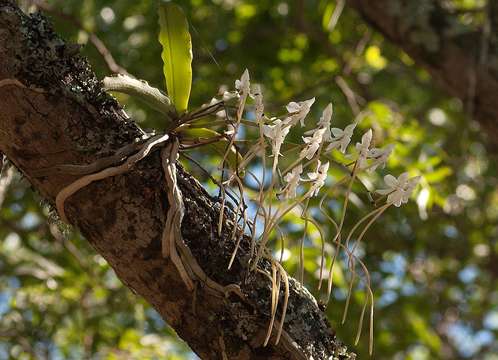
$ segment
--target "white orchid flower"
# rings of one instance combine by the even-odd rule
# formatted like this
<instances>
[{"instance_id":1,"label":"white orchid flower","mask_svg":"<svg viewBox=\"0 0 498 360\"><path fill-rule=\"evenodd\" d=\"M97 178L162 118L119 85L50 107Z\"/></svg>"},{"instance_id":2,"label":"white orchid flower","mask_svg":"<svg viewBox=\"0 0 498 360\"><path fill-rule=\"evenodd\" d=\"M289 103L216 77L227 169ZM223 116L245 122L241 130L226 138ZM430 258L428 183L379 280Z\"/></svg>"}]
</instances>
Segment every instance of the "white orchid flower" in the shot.
<instances>
[{"instance_id":1,"label":"white orchid flower","mask_svg":"<svg viewBox=\"0 0 498 360\"><path fill-rule=\"evenodd\" d=\"M329 103L325 109L324 110L321 117L320 118L318 123L318 127L330 128L331 119L333 114L333 108L332 103Z\"/></svg>"},{"instance_id":2,"label":"white orchid flower","mask_svg":"<svg viewBox=\"0 0 498 360\"><path fill-rule=\"evenodd\" d=\"M329 166L329 162L327 162L322 165L319 159L317 162L317 171L313 172L307 174L309 179L309 180L313 181L310 189L311 195L309 196L314 196L318 194L319 191L324 184L327 177Z\"/></svg>"},{"instance_id":3,"label":"white orchid flower","mask_svg":"<svg viewBox=\"0 0 498 360\"><path fill-rule=\"evenodd\" d=\"M329 103L325 109L324 110L318 124L319 127L325 129L325 131L323 137L323 141L326 142L331 142L332 140L332 136L330 127L331 123L331 119L333 114L333 110L332 103Z\"/></svg>"},{"instance_id":4,"label":"white orchid flower","mask_svg":"<svg viewBox=\"0 0 498 360\"><path fill-rule=\"evenodd\" d=\"M337 128L331 128L331 132L333 136L330 141L330 145L327 147L326 151L330 151L333 149L339 148L342 153L345 153L347 147L351 141L351 137L356 126L356 122L347 126L344 130Z\"/></svg>"},{"instance_id":5,"label":"white orchid flower","mask_svg":"<svg viewBox=\"0 0 498 360\"><path fill-rule=\"evenodd\" d=\"M278 157L280 155L280 149L290 129L288 125L283 123L281 120L277 119L273 123L272 125L263 125L263 132L264 136L268 137L272 146L272 152L274 157Z\"/></svg>"},{"instance_id":6,"label":"white orchid flower","mask_svg":"<svg viewBox=\"0 0 498 360\"><path fill-rule=\"evenodd\" d=\"M303 137L303 141L304 141L306 145L304 149L300 152L300 158L305 158L309 160L313 158L320 147L321 143L322 143L324 134L326 129L322 128L317 128L314 132L312 137Z\"/></svg>"},{"instance_id":7,"label":"white orchid flower","mask_svg":"<svg viewBox=\"0 0 498 360\"><path fill-rule=\"evenodd\" d=\"M287 183L285 187L284 187L282 191L284 198L288 199L295 198L298 186L301 179L300 176L303 170L303 168L301 164L291 170L291 172L287 173L284 177L285 182Z\"/></svg>"},{"instance_id":8,"label":"white orchid flower","mask_svg":"<svg viewBox=\"0 0 498 360\"><path fill-rule=\"evenodd\" d=\"M241 95L242 96L246 96L249 94L250 90L250 82L249 73L247 69L245 69L240 79L235 81L235 87Z\"/></svg>"},{"instance_id":9,"label":"white orchid flower","mask_svg":"<svg viewBox=\"0 0 498 360\"><path fill-rule=\"evenodd\" d=\"M368 167L368 171L372 172L376 170L379 166L383 168L384 168L389 157L393 150L395 145L394 144L390 144L388 145L382 149L378 148L374 148L370 149L367 156L368 158L373 160L372 164Z\"/></svg>"},{"instance_id":10,"label":"white orchid flower","mask_svg":"<svg viewBox=\"0 0 498 360\"><path fill-rule=\"evenodd\" d=\"M405 192L408 193L408 199L411 195L411 194L420 181L421 177L422 176L418 176L408 179L407 185L405 189Z\"/></svg>"},{"instance_id":11,"label":"white orchid flower","mask_svg":"<svg viewBox=\"0 0 498 360\"><path fill-rule=\"evenodd\" d=\"M330 128L331 120L333 112L332 103L329 103L325 109L324 110L321 116L317 125L317 128L324 129L325 129L323 137L323 141L326 142L331 142L332 140L332 136ZM315 129L307 131L303 134L308 135L309 135L313 134L316 130Z\"/></svg>"},{"instance_id":12,"label":"white orchid flower","mask_svg":"<svg viewBox=\"0 0 498 360\"><path fill-rule=\"evenodd\" d=\"M286 107L287 111L289 112L289 116L284 120L284 124L285 123L292 126L300 122L302 127L304 124L304 120L309 112L312 105L315 101L314 97L310 99L300 102L290 102Z\"/></svg>"},{"instance_id":13,"label":"white orchid flower","mask_svg":"<svg viewBox=\"0 0 498 360\"><path fill-rule=\"evenodd\" d=\"M387 175L384 177L384 181L388 187L387 189L376 190L378 191L375 191L381 195L388 195L387 199L387 203L391 203L398 207L403 203L407 203L411 194L418 183L420 179L420 176L408 179L408 172L403 173L397 178L392 175Z\"/></svg>"},{"instance_id":14,"label":"white orchid flower","mask_svg":"<svg viewBox=\"0 0 498 360\"><path fill-rule=\"evenodd\" d=\"M240 97L237 91L224 91L222 95L222 100L226 102L234 98L238 98Z\"/></svg>"},{"instance_id":15,"label":"white orchid flower","mask_svg":"<svg viewBox=\"0 0 498 360\"><path fill-rule=\"evenodd\" d=\"M370 150L369 148L371 143L372 137L373 134L371 129L370 129L362 136L361 143L356 143L356 149L358 152L357 166L359 170L360 169L364 168L366 164L366 160L368 156Z\"/></svg>"}]
</instances>

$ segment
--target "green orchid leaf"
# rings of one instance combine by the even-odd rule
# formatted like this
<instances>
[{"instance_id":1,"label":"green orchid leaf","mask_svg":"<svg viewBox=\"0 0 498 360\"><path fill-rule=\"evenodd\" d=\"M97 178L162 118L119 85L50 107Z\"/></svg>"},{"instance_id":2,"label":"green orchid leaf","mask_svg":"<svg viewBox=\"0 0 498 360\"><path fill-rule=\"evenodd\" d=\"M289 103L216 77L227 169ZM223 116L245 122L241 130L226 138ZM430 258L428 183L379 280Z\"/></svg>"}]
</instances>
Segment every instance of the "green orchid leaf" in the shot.
<instances>
[{"instance_id":1,"label":"green orchid leaf","mask_svg":"<svg viewBox=\"0 0 498 360\"><path fill-rule=\"evenodd\" d=\"M181 136L191 139L198 140L199 142L204 141L208 142L211 139L222 136L216 131L206 128L196 128L186 127L181 129ZM227 146L229 145L229 141L224 138L220 138L218 141L212 142L205 145L207 149L209 149L221 157L223 157L227 150ZM227 163L231 169L236 169L243 159L241 155L233 145L231 147L227 155Z\"/></svg>"},{"instance_id":2,"label":"green orchid leaf","mask_svg":"<svg viewBox=\"0 0 498 360\"><path fill-rule=\"evenodd\" d=\"M159 23L160 27L159 40L163 48L162 57L164 65L163 70L165 78L168 95L178 112L181 113L187 110L191 88L192 78L192 43L187 20L183 11L179 6L171 2L163 2L162 0L159 4Z\"/></svg>"}]
</instances>

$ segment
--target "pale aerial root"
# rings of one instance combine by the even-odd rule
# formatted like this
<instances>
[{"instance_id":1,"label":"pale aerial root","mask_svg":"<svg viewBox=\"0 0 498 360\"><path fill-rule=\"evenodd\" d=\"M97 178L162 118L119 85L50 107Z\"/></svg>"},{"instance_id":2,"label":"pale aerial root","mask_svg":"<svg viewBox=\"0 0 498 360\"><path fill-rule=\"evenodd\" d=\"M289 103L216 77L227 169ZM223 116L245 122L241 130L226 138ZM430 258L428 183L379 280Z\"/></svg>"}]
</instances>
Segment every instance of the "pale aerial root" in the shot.
<instances>
[{"instance_id":1,"label":"pale aerial root","mask_svg":"<svg viewBox=\"0 0 498 360\"><path fill-rule=\"evenodd\" d=\"M194 289L193 282L198 281L204 283L207 290L217 296L227 297L231 293L237 294L242 300L247 301L238 284L231 284L224 286L211 279L202 269L193 255L189 247L184 243L181 232L181 225L185 210L182 195L177 183L176 170L176 161L178 156L179 144L178 139L176 139L161 151L162 164L167 187L169 207L165 226L163 231L162 246L162 252L165 257L169 256L177 268L187 288L191 291Z\"/></svg>"},{"instance_id":2,"label":"pale aerial root","mask_svg":"<svg viewBox=\"0 0 498 360\"><path fill-rule=\"evenodd\" d=\"M178 151L178 141L173 144L169 144L168 148L163 148L161 152L162 164L168 187L172 191L168 191L168 199L170 204L165 227L163 232L162 249L163 256L169 256L176 267L185 285L189 291L193 290L194 286L190 276L188 275L176 250L175 238L179 237L181 223L183 216L183 205L180 193L176 184L176 168L175 164ZM62 189L56 196L56 205L59 215L64 222L69 223L65 214L65 210L64 206L66 199L90 183L127 172L139 161L145 158L155 146L164 143L169 139L169 135L159 135L153 137L148 141L144 145L139 152L129 157L123 164L106 168L96 173L84 176Z\"/></svg>"},{"instance_id":3,"label":"pale aerial root","mask_svg":"<svg viewBox=\"0 0 498 360\"><path fill-rule=\"evenodd\" d=\"M220 297L228 297L230 293L234 293L244 301L249 302L237 283L224 286L211 279L202 269L188 247L183 241L181 234L181 225L184 213L184 206L181 193L177 185L176 172L176 162L178 154L179 144L177 138L175 141L161 150L161 160L168 191L168 201L170 205L162 237L162 256L170 257L181 276L182 280L189 291L195 290L194 282L199 281L206 285L205 289L213 295ZM266 346L270 338L274 323L278 328L275 344L283 339L283 346L300 359L306 359L305 355L295 342L283 328L289 296L289 284L287 274L280 264L272 259L272 277L262 271L272 282L272 297L271 322L265 342ZM67 199L81 189L96 181L128 172L137 162L148 156L154 147L162 145L169 140L168 134L154 136L147 141L138 152L128 157L124 164L108 167L96 173L83 176L61 190L56 197L56 206L60 217L64 222L69 223L65 213L64 203ZM280 321L275 320L281 281L283 282L285 291L283 309ZM61 166L61 172L65 172L64 166L73 166L68 164ZM95 162L101 164L102 158Z\"/></svg>"},{"instance_id":4,"label":"pale aerial root","mask_svg":"<svg viewBox=\"0 0 498 360\"><path fill-rule=\"evenodd\" d=\"M280 323L278 327L277 337L275 342L276 346L279 342L282 335L284 322L285 320L287 310L289 295L289 285L288 276L286 272L279 262L275 261L276 265L284 283L284 287L285 291L284 296L284 301Z\"/></svg>"},{"instance_id":5,"label":"pale aerial root","mask_svg":"<svg viewBox=\"0 0 498 360\"><path fill-rule=\"evenodd\" d=\"M230 270L238 250L242 239L244 234L242 231L237 234L237 226L236 226L239 220L239 211L243 212L241 215L243 222L241 227L243 231L248 223L247 215L245 209L243 185L239 177L237 176L233 179L235 179L237 183L240 195L240 200L235 213L234 218L234 228L233 226L231 241L235 241L236 234L237 237L236 245L229 262L228 269Z\"/></svg>"},{"instance_id":6,"label":"pale aerial root","mask_svg":"<svg viewBox=\"0 0 498 360\"><path fill-rule=\"evenodd\" d=\"M173 263L176 267L185 285L190 292L195 288L192 280L192 276L188 274L180 257L178 254L176 245L177 241L181 241L181 225L184 214L184 207L181 193L177 185L176 172L176 161L178 156L179 142L176 140L161 150L161 157L163 170L166 182L169 207L167 213L166 223L163 230L162 243L162 251L163 257L170 257Z\"/></svg>"},{"instance_id":7,"label":"pale aerial root","mask_svg":"<svg viewBox=\"0 0 498 360\"><path fill-rule=\"evenodd\" d=\"M177 140L161 151L161 156L166 180L168 188L168 198L170 205L168 212L163 241L163 249L168 248L170 256L174 253L175 247L178 246L181 256L175 264L182 277L194 276L190 280L199 280L203 282L210 288L228 296L229 292L235 292L242 300L247 301L239 286L235 284L223 286L209 278L204 272L195 259L190 250L182 240L180 229L184 211L184 206L181 194L176 182L176 170L175 163L177 156L179 145ZM265 340L263 346L267 346L275 323L278 327L275 343L276 346L282 337L287 345L289 345L289 336L283 329L288 304L289 294L289 283L287 274L283 268L277 261L270 259L272 266L272 277L265 272L257 269L263 274L270 279L272 284L271 309L271 317ZM284 302L280 322L275 321L278 306L281 281L284 283ZM298 349L290 342L295 354Z\"/></svg>"},{"instance_id":8,"label":"pale aerial root","mask_svg":"<svg viewBox=\"0 0 498 360\"><path fill-rule=\"evenodd\" d=\"M56 197L56 207L62 221L69 223L65 213L64 205L67 198L68 198L84 187L88 186L90 183L127 172L139 161L146 157L154 147L165 142L169 139L169 135L158 135L153 137L146 142L139 152L129 157L123 164L116 166L106 168L96 173L90 174L82 177L60 190Z\"/></svg>"},{"instance_id":9,"label":"pale aerial root","mask_svg":"<svg viewBox=\"0 0 498 360\"><path fill-rule=\"evenodd\" d=\"M275 324L277 328L277 333L275 341L275 345L277 346L284 332L283 330L288 304L289 294L290 296L288 276L286 272L279 262L273 259L269 258L267 259L271 262L272 272L271 276L265 271L258 268L255 270L264 276L269 279L272 285L271 294L271 299L270 320L263 346L267 346L271 337L272 331ZM282 281L284 284L284 301L281 312L282 312L280 321L276 321L277 308L278 308L281 283Z\"/></svg>"},{"instance_id":10,"label":"pale aerial root","mask_svg":"<svg viewBox=\"0 0 498 360\"><path fill-rule=\"evenodd\" d=\"M163 168L168 186L170 195L172 199L169 213L167 217L165 229L163 232L164 238L163 243L168 245L163 248L163 255L169 256L174 252L178 256L177 245L182 256L188 264L183 275L188 271L190 281L185 279L188 289L194 289L187 284L192 284L192 280L196 280L195 277L199 280L206 283L207 287L215 292L219 296L225 296L229 293L235 293L243 299L245 298L238 285L234 284L223 286L210 279L202 270L186 245L181 241L180 226L174 226L171 224L180 224L183 217L184 208L181 193L176 184L176 166L175 165L178 148L178 142L174 149L167 150L163 149L162 154ZM144 144L138 152L128 157L124 164L108 167L95 173L84 176L65 187L56 195L56 206L61 220L69 224L68 220L65 213L65 201L71 196L81 189L96 181L122 174L130 170L136 163L149 155L153 148L164 144L170 137L166 134L153 136ZM60 166L60 172L64 173L68 172L72 172L72 168L80 165L72 165L64 164ZM86 165L84 170L100 166L106 158L98 160L90 165ZM20 86L16 81L6 83L3 80L0 86L13 84ZM179 257L175 257L176 265L182 260ZM175 231L171 232L172 227Z\"/></svg>"},{"instance_id":11,"label":"pale aerial root","mask_svg":"<svg viewBox=\"0 0 498 360\"><path fill-rule=\"evenodd\" d=\"M271 332L276 316L277 309L279 301L280 285L280 278L277 273L277 269L274 262L272 264L272 295L271 300L272 304L271 315L270 323L267 336L263 345L263 347L267 345L271 335Z\"/></svg>"}]
</instances>

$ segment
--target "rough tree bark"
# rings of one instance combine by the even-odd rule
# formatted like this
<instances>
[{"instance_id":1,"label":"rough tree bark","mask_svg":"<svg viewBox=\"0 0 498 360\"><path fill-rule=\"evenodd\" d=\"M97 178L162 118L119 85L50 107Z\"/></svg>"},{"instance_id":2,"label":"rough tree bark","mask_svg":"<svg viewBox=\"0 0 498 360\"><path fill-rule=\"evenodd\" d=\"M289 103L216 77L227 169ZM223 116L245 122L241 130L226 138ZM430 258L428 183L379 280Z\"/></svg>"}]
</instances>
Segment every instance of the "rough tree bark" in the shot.
<instances>
[{"instance_id":1,"label":"rough tree bark","mask_svg":"<svg viewBox=\"0 0 498 360\"><path fill-rule=\"evenodd\" d=\"M270 312L270 283L265 277L247 271L248 241L244 240L232 270L226 270L234 245L230 239L231 224L228 219L222 235L217 234L218 205L187 172L178 167L178 182L184 198L186 212L181 229L184 240L206 274L222 285L236 284L241 287L245 300L234 294L224 297L216 296L199 284L193 292L187 291L172 262L161 257L161 237L168 205L159 155L157 150L126 174L96 182L78 192L66 202L66 213L69 219L109 263L126 286L145 298L193 349L202 359L349 359L354 358L338 340L312 295L291 278L291 294L284 328L286 335L277 346L272 340L267 347L262 347ZM38 14L27 16L12 1L0 0L0 149L31 183L36 191L53 205L56 194L65 186L74 181L77 177L54 172L44 177L34 177L35 170L61 164L89 164L99 158L108 156L124 145L143 137L144 133L124 112L115 100L103 92L88 63L78 55L78 48L63 42L52 30L47 20Z\"/></svg>"},{"instance_id":2,"label":"rough tree bark","mask_svg":"<svg viewBox=\"0 0 498 360\"><path fill-rule=\"evenodd\" d=\"M483 11L487 18L481 32L457 31L455 15L440 6L437 0L406 1L402 0L347 0L348 4L353 8L370 24L388 39L397 45L413 58L416 63L427 70L438 83L451 95L461 99L468 112L472 116L482 125L493 144L493 150L498 150L498 108L497 104L498 88L498 1L488 0L488 5Z\"/></svg>"}]
</instances>

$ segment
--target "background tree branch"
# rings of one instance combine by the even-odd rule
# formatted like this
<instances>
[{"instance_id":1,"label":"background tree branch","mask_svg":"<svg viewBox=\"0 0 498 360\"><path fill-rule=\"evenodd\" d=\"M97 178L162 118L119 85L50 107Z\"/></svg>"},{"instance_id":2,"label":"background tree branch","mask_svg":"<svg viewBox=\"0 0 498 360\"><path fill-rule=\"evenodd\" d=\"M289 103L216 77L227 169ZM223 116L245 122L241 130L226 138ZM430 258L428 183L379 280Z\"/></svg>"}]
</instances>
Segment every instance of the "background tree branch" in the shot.
<instances>
[{"instance_id":1,"label":"background tree branch","mask_svg":"<svg viewBox=\"0 0 498 360\"><path fill-rule=\"evenodd\" d=\"M374 28L412 57L417 64L426 69L439 84L451 95L461 99L469 114L477 120L486 131L495 148L498 143L498 108L496 104L496 95L498 91L498 38L496 24L497 4L490 0L486 15L488 19L479 31L457 29L457 19L449 11L441 7L437 0L427 0L416 2L393 0L348 0L347 4L353 8Z\"/></svg>"}]
</instances>

